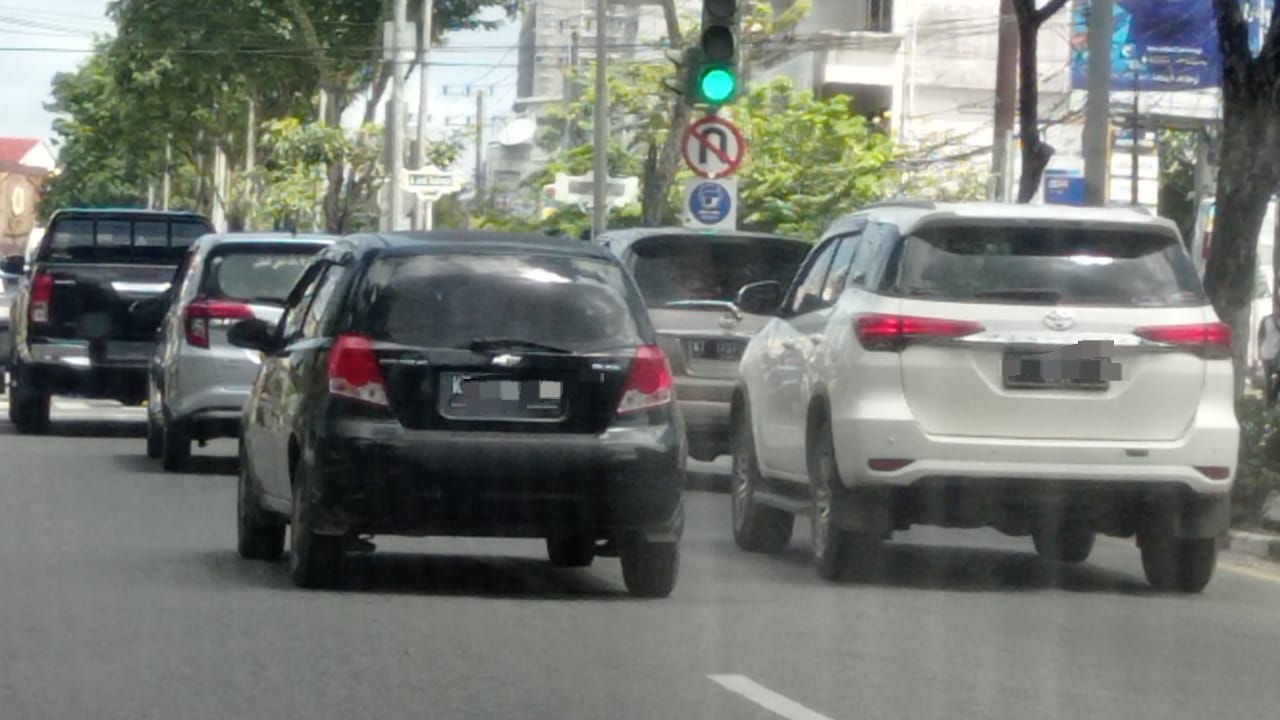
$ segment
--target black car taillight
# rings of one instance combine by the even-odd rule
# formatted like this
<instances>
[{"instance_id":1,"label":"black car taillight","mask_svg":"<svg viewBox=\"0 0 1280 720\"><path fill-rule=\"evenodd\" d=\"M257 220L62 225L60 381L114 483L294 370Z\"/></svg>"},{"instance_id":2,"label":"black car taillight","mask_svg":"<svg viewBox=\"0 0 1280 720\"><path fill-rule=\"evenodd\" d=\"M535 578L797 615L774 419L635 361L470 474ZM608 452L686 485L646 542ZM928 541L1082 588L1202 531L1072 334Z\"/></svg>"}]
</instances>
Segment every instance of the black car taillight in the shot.
<instances>
[{"instance_id":1,"label":"black car taillight","mask_svg":"<svg viewBox=\"0 0 1280 720\"><path fill-rule=\"evenodd\" d=\"M382 407L389 407L385 381L369 339L359 334L344 334L337 337L330 351L328 370L328 386L331 394Z\"/></svg>"},{"instance_id":2,"label":"black car taillight","mask_svg":"<svg viewBox=\"0 0 1280 720\"><path fill-rule=\"evenodd\" d=\"M52 321L51 313L54 284L53 276L45 272L41 272L32 277L29 310L29 321L34 324L45 324Z\"/></svg>"},{"instance_id":3,"label":"black car taillight","mask_svg":"<svg viewBox=\"0 0 1280 720\"><path fill-rule=\"evenodd\" d=\"M616 412L621 415L653 409L671 404L674 398L673 379L667 357L660 347L653 345L646 345L638 348Z\"/></svg>"}]
</instances>

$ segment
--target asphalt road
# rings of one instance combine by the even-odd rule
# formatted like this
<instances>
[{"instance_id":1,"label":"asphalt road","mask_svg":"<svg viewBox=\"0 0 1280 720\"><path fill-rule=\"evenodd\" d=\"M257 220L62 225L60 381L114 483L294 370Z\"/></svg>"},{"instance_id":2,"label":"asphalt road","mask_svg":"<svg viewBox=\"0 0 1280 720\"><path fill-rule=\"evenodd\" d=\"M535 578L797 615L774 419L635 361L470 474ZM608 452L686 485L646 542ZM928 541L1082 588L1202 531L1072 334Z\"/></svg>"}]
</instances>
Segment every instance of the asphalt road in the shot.
<instances>
[{"instance_id":1,"label":"asphalt road","mask_svg":"<svg viewBox=\"0 0 1280 720\"><path fill-rule=\"evenodd\" d=\"M671 599L632 601L624 592L616 560L600 559L588 570L556 570L545 563L540 542L397 540L356 561L354 588L340 593L298 591L289 584L284 564L242 563L234 553L234 446L224 441L198 453L193 474L165 475L145 456L137 412L63 406L51 438L20 438L0 421L0 715L15 720L267 718L518 718L577 719L788 718L792 720L1106 718L1265 718L1280 708L1280 574L1266 567L1225 566L1202 597L1161 596L1147 590L1131 543L1100 541L1091 564L1064 569L1038 561L1027 542L984 532L917 531L900 536L889 553L892 569L868 584L832 586L819 581L809 563L803 529L784 557L741 554L730 540L727 496L691 493L681 581ZM133 422L66 422L69 415L104 415Z\"/></svg>"}]
</instances>

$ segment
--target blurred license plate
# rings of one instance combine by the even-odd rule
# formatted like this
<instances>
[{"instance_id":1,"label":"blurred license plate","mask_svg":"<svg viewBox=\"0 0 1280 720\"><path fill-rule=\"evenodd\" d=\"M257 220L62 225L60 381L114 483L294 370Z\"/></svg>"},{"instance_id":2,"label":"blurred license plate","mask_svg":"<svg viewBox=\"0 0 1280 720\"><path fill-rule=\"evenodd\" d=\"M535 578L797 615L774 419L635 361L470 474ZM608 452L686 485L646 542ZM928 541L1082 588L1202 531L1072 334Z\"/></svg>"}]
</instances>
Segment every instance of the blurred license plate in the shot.
<instances>
[{"instance_id":1,"label":"blurred license plate","mask_svg":"<svg viewBox=\"0 0 1280 720\"><path fill-rule=\"evenodd\" d=\"M703 360L740 361L745 343L734 340L693 340L688 342L688 353L692 358Z\"/></svg>"},{"instance_id":2,"label":"blurred license plate","mask_svg":"<svg viewBox=\"0 0 1280 720\"><path fill-rule=\"evenodd\" d=\"M1105 390L1111 381L1122 379L1121 366L1110 358L1110 348L1098 343L1081 343L1077 345L1051 351L1010 351L1005 353L1002 364L1004 386L1010 388L1053 388L1091 390Z\"/></svg>"},{"instance_id":3,"label":"blurred license plate","mask_svg":"<svg viewBox=\"0 0 1280 720\"><path fill-rule=\"evenodd\" d=\"M442 373L440 384L440 409L443 416L460 419L557 419L561 416L563 388L561 381L526 380L462 373Z\"/></svg>"},{"instance_id":4,"label":"blurred license plate","mask_svg":"<svg viewBox=\"0 0 1280 720\"><path fill-rule=\"evenodd\" d=\"M120 342L108 342L105 347L104 359L109 362L146 362L151 356L153 348L152 343Z\"/></svg>"}]
</instances>

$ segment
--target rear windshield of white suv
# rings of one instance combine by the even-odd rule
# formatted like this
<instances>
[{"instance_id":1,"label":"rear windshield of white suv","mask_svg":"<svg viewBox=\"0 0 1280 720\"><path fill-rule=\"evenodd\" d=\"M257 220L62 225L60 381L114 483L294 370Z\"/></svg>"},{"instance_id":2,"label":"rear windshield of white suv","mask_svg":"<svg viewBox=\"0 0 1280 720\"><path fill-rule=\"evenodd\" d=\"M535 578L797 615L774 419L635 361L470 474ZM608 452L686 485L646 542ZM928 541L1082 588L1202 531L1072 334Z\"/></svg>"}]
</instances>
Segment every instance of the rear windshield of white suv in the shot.
<instances>
[{"instance_id":1,"label":"rear windshield of white suv","mask_svg":"<svg viewBox=\"0 0 1280 720\"><path fill-rule=\"evenodd\" d=\"M592 352L630 348L642 343L636 316L644 311L638 300L628 303L629 287L620 266L596 259L548 254L431 254L383 258L372 265L361 293L365 328L373 338L422 347L459 348L486 341L525 341L574 352Z\"/></svg>"},{"instance_id":2,"label":"rear windshield of white suv","mask_svg":"<svg viewBox=\"0 0 1280 720\"><path fill-rule=\"evenodd\" d=\"M225 247L213 252L207 260L200 293L203 297L282 304L315 255L324 246L292 244L271 246Z\"/></svg>"},{"instance_id":3,"label":"rear windshield of white suv","mask_svg":"<svg viewBox=\"0 0 1280 720\"><path fill-rule=\"evenodd\" d=\"M649 307L657 308L684 301L699 300L734 301L743 285L763 281L775 281L784 286L790 282L811 249L810 245L797 241L769 237L684 235L677 234L658 236L637 241L632 247L631 271Z\"/></svg>"},{"instance_id":4,"label":"rear windshield of white suv","mask_svg":"<svg viewBox=\"0 0 1280 720\"><path fill-rule=\"evenodd\" d=\"M971 302L1157 307L1197 306L1205 300L1192 263L1175 237L1150 232L1069 227L1011 227L967 225L923 228L905 240L894 289L903 297Z\"/></svg>"}]
</instances>

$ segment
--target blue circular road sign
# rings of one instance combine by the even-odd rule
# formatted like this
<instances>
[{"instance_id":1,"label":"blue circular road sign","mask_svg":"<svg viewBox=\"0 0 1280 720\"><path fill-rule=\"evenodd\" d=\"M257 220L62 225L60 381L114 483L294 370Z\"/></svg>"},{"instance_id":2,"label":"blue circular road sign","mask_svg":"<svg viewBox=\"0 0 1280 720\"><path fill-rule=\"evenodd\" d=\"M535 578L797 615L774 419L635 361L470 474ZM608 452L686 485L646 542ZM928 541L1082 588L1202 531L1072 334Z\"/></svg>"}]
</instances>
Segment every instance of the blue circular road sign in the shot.
<instances>
[{"instance_id":1,"label":"blue circular road sign","mask_svg":"<svg viewBox=\"0 0 1280 720\"><path fill-rule=\"evenodd\" d=\"M708 181L695 186L690 194L689 209L693 217L703 224L714 225L723 222L729 214L731 210L732 197L726 188L718 182Z\"/></svg>"}]
</instances>

